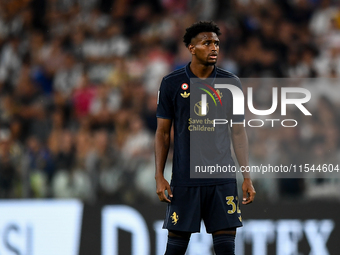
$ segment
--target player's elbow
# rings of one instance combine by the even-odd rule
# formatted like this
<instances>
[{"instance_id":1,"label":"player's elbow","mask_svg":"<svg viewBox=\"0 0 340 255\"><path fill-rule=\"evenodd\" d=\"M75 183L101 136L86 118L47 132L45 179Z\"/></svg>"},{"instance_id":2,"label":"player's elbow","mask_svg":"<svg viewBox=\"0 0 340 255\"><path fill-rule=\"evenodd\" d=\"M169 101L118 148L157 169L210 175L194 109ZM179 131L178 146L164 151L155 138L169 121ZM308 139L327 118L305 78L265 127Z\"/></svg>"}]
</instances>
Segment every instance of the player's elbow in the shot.
<instances>
[{"instance_id":1,"label":"player's elbow","mask_svg":"<svg viewBox=\"0 0 340 255\"><path fill-rule=\"evenodd\" d=\"M155 141L158 142L162 143L166 143L166 144L170 142L170 132L167 132L167 131L163 129L157 128L155 136Z\"/></svg>"}]
</instances>

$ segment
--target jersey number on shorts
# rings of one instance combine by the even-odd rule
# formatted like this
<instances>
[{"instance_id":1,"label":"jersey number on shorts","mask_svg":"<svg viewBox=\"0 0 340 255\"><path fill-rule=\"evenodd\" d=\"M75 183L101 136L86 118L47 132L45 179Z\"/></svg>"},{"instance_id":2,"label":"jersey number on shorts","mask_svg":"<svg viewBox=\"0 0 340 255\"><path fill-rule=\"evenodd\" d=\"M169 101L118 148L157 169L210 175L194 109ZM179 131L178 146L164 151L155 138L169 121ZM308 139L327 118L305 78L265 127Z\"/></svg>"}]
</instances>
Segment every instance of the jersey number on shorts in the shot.
<instances>
[{"instance_id":1,"label":"jersey number on shorts","mask_svg":"<svg viewBox=\"0 0 340 255\"><path fill-rule=\"evenodd\" d=\"M231 205L232 207L231 209L227 211L229 215L230 214L234 214L237 209L237 213L241 213L240 209L239 208L238 198L237 195L234 199L234 196L228 196L226 197L227 203L226 201L227 205ZM236 200L236 205L234 201L234 200Z\"/></svg>"}]
</instances>

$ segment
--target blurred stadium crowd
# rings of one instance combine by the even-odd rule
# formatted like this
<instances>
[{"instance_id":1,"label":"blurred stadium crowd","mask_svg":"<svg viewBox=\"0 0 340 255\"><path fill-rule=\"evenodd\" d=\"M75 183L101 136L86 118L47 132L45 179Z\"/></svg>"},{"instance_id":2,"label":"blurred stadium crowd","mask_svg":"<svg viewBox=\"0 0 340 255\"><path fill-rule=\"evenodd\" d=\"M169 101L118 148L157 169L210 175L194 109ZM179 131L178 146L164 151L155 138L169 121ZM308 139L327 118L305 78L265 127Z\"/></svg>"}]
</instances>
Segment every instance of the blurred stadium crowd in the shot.
<instances>
[{"instance_id":1,"label":"blurred stadium crowd","mask_svg":"<svg viewBox=\"0 0 340 255\"><path fill-rule=\"evenodd\" d=\"M87 202L115 199L127 203L143 198L158 201L155 192L153 138L156 127L157 94L161 78L169 72L185 65L192 58L182 42L185 28L197 20L214 20L222 29L219 66L243 77L311 78L328 80L321 84L306 84L312 93L314 105L313 117L298 117L301 123L294 129L260 128L248 128L250 146L251 164L271 163L275 164L340 163L339 131L340 84L333 81L340 76L340 1L322 0L282 0L278 1L260 0L96 0L9 0L0 2L0 198L79 198ZM271 180L255 178L258 199L305 198L339 198L340 178L316 178L306 179L287 179ZM271 87L256 87L254 91L254 101L258 106L271 99ZM171 174L171 152L166 169L167 177Z\"/></svg>"}]
</instances>

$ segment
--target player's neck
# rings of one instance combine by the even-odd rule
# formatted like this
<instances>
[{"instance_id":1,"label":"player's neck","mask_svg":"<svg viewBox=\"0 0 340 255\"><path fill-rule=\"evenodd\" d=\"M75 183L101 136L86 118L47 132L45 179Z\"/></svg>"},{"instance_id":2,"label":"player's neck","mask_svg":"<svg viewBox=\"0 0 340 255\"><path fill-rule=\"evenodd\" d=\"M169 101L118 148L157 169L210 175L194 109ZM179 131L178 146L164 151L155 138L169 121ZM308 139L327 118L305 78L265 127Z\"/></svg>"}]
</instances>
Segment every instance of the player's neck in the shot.
<instances>
[{"instance_id":1,"label":"player's neck","mask_svg":"<svg viewBox=\"0 0 340 255\"><path fill-rule=\"evenodd\" d=\"M189 67L193 74L199 78L201 79L205 79L209 77L213 71L214 69L214 65L205 65L198 63L193 59Z\"/></svg>"}]
</instances>

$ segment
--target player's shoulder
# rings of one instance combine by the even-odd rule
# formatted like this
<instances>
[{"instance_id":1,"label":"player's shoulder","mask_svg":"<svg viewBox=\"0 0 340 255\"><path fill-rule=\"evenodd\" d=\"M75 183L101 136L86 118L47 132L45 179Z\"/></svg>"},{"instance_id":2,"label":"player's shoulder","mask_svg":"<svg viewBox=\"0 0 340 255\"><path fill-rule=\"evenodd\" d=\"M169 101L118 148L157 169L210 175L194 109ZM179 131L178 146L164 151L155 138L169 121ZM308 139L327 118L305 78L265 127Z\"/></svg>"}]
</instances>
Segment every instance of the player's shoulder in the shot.
<instances>
[{"instance_id":1,"label":"player's shoulder","mask_svg":"<svg viewBox=\"0 0 340 255\"><path fill-rule=\"evenodd\" d=\"M179 69L173 71L167 75L163 77L163 80L167 82L170 81L175 80L179 78L181 78L186 75L185 67L183 67Z\"/></svg>"},{"instance_id":2,"label":"player's shoulder","mask_svg":"<svg viewBox=\"0 0 340 255\"><path fill-rule=\"evenodd\" d=\"M231 72L225 70L221 68L217 67L216 70L216 78L225 78L234 80L230 82L233 84L241 88L242 88L241 82L238 76L237 76Z\"/></svg>"},{"instance_id":3,"label":"player's shoulder","mask_svg":"<svg viewBox=\"0 0 340 255\"><path fill-rule=\"evenodd\" d=\"M224 78L232 78L238 80L239 80L239 77L234 74L233 73L218 67L217 66L216 71L217 77Z\"/></svg>"},{"instance_id":4,"label":"player's shoulder","mask_svg":"<svg viewBox=\"0 0 340 255\"><path fill-rule=\"evenodd\" d=\"M217 76L225 78L233 78L239 80L239 78L234 74L233 73L223 69L219 67L218 68L217 66L216 71Z\"/></svg>"}]
</instances>

